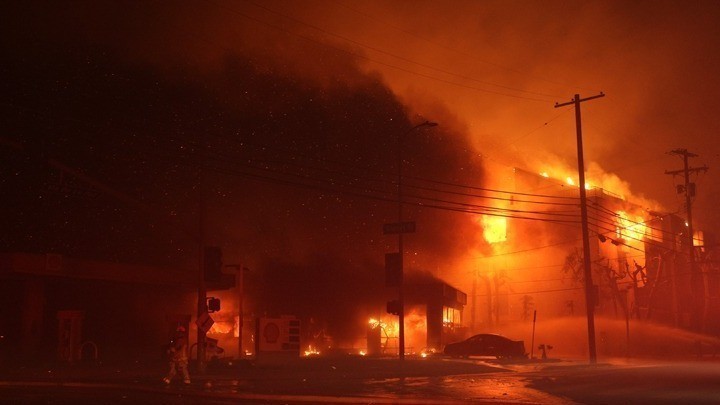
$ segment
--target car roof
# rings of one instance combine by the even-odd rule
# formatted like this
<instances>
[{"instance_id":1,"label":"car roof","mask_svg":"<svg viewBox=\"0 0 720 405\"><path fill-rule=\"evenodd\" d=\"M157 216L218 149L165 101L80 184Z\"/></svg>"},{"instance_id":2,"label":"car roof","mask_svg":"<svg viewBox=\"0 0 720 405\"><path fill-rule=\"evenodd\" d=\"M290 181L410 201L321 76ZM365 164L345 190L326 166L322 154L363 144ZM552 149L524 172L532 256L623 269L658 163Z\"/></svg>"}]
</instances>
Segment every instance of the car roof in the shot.
<instances>
[{"instance_id":1,"label":"car roof","mask_svg":"<svg viewBox=\"0 0 720 405\"><path fill-rule=\"evenodd\" d=\"M467 339L470 339L484 337L497 337L503 339L510 340L512 340L502 335L493 333L481 333L483 334L478 334L474 335Z\"/></svg>"}]
</instances>

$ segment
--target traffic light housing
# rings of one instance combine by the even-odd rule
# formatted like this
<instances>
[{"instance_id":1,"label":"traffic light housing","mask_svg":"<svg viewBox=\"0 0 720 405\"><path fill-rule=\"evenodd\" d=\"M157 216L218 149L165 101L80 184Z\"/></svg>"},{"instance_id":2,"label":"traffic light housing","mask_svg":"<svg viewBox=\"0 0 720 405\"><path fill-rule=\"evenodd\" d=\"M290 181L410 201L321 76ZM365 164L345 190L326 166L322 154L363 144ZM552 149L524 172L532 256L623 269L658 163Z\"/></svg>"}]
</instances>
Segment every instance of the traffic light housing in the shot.
<instances>
[{"instance_id":1,"label":"traffic light housing","mask_svg":"<svg viewBox=\"0 0 720 405\"><path fill-rule=\"evenodd\" d=\"M205 247L204 256L204 275L205 281L210 281L219 282L222 278L222 251L220 247L210 246Z\"/></svg>"},{"instance_id":2,"label":"traffic light housing","mask_svg":"<svg viewBox=\"0 0 720 405\"><path fill-rule=\"evenodd\" d=\"M386 306L387 313L389 313L395 315L399 315L401 311L400 301L396 300L392 300L387 302L387 308Z\"/></svg>"},{"instance_id":3,"label":"traffic light housing","mask_svg":"<svg viewBox=\"0 0 720 405\"><path fill-rule=\"evenodd\" d=\"M212 313L220 311L221 306L221 302L219 298L211 297L210 296L207 300L207 304L208 312Z\"/></svg>"}]
</instances>

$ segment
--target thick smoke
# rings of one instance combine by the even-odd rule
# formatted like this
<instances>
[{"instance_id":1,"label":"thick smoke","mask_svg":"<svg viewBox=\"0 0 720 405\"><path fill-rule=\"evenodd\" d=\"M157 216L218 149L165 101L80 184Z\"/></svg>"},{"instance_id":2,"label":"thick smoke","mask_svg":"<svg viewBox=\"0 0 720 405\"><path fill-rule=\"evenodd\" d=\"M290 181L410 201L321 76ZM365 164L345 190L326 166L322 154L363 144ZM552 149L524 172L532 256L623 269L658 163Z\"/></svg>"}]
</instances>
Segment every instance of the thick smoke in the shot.
<instances>
[{"instance_id":1,"label":"thick smoke","mask_svg":"<svg viewBox=\"0 0 720 405\"><path fill-rule=\"evenodd\" d=\"M608 97L583 104L586 156L593 178L617 194L640 194L673 210L679 205L671 179L662 173L681 164L663 153L682 146L718 161L709 136L720 129L715 119L718 57L718 7L715 3L599 2L536 4L524 2L370 2L357 5L345 2L213 2L172 4L81 1L69 3L24 2L6 7L14 18L3 25L0 40L12 63L3 66L6 136L23 144L28 156L5 150L3 185L13 190L1 243L8 250L52 251L120 261L194 266L199 222L204 224L206 242L223 246L226 262L244 262L254 269L248 279L259 311L323 317L335 324L337 336L355 336L356 315L372 311L357 305L381 297L383 254L397 249L394 236L382 236L382 224L396 221L395 186L397 136L408 135L403 150L408 199L439 196L413 177L507 189L506 179L480 169L491 165L520 166L536 172L555 159L555 166L575 167L575 125L572 111L553 109L554 103L604 91ZM406 239L408 269L429 271L450 281L465 276L474 257L491 252L470 215L433 209L425 198L422 206L408 206L404 215L418 223L418 232ZM143 202L140 208L76 183L39 163L51 155ZM711 205L716 185L699 183L695 218L717 225ZM559 235L540 235L531 223L525 244L554 242ZM440 127L406 132L424 119L440 122Z\"/></svg>"},{"instance_id":2,"label":"thick smoke","mask_svg":"<svg viewBox=\"0 0 720 405\"><path fill-rule=\"evenodd\" d=\"M415 201L434 192L415 187L425 178L472 184L482 182L482 170L465 136L453 131L452 114L417 117L374 75L363 72L349 53L312 44L288 45L285 38L267 36L261 46L253 42L250 29L228 25L210 28L209 23L220 15L198 14L193 28L182 26L189 14L148 9L115 10L92 3L74 10L37 8L24 15L43 27L36 32L14 31L13 62L4 69L5 91L12 101L4 115L14 136L30 157L15 157L8 162L21 176L5 183L16 189L12 224L3 234L3 249L48 252L126 262L171 264L195 270L198 226L203 225L206 244L223 247L225 264L242 262L252 269L247 278L251 307L260 315L294 314L306 319L312 317L330 325L328 333L340 340L354 339L364 331L358 320L384 303L383 254L397 250L395 235L382 235L382 224L397 221L396 182L398 136L405 136L403 154L408 199ZM406 237L407 270L442 272L471 247L481 244L476 225L465 215L412 205L405 209L405 217L418 222L418 234ZM51 167L33 166L44 157L53 157L139 202L134 205L81 183ZM439 128L411 130L413 126L427 119L443 121ZM221 46L215 45L221 28L228 30ZM163 18L156 24L142 24L143 18Z\"/></svg>"}]
</instances>

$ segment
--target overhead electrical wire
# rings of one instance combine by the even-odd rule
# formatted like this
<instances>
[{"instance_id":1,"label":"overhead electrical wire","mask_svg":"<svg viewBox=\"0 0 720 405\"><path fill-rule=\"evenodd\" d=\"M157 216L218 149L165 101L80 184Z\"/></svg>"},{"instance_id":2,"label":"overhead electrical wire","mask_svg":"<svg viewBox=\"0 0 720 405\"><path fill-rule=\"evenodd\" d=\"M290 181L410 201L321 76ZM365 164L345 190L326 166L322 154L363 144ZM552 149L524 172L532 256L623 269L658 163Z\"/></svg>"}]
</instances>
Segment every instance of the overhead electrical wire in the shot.
<instances>
[{"instance_id":1,"label":"overhead electrical wire","mask_svg":"<svg viewBox=\"0 0 720 405\"><path fill-rule=\"evenodd\" d=\"M469 213L520 219L536 220L559 223L578 223L578 220L566 220L546 218L554 215L565 216L570 215L565 212L513 210L452 201L409 194L405 196L416 201L404 201L404 204ZM396 201L393 197L381 196L388 190L380 190L364 187L365 193L360 193L355 190L348 190L348 185L341 185L342 189L333 184L332 187L303 183L301 184L287 179L265 176L252 173L233 171L228 173L226 169L227 174L239 174L264 180L287 185L294 185L350 194L357 196L380 199L384 201ZM606 232L615 232L617 225L613 222L601 218L591 217L592 220L599 221L595 225ZM247 166L251 169L270 171L267 167ZM319 181L320 180L304 176L304 180ZM287 175L288 173L274 171L274 174ZM370 196L366 191L382 194ZM615 213L599 206L615 217ZM217 171L222 169L207 167ZM657 244L657 246L666 249L664 246ZM627 246L633 249L640 250L631 246ZM631 238L639 241L643 240L636 238ZM601 226L603 223L609 227ZM573 219L577 215L571 215Z\"/></svg>"},{"instance_id":2,"label":"overhead electrical wire","mask_svg":"<svg viewBox=\"0 0 720 405\"><path fill-rule=\"evenodd\" d=\"M409 201L404 202L404 203L421 207L435 208L477 214L481 214L511 218L534 220L545 220L551 222L566 222L577 223L577 220L552 219L551 216L569 216L566 212L516 210L512 210L466 203L430 198L408 194L407 198L417 200L413 202ZM322 188L322 186L303 184L298 184L287 179L280 179L273 177L246 172L242 172L243 175L280 183L288 185L296 184L305 187ZM263 170L267 172L271 170L267 168L247 165L250 169ZM368 189L366 186L366 190L377 193L387 193L387 190ZM380 199L387 201L396 201L395 197L381 197ZM337 187L330 188L326 186L323 188L330 191L338 191ZM279 172L275 171L275 174L287 175L287 173ZM342 191L349 192L344 184ZM349 190L355 195L359 195L357 191ZM118 153L118 149L113 149L113 153ZM290 173L297 178L297 173ZM234 158L232 163L237 164L237 162ZM178 160L172 160L173 163L178 163ZM83 120L71 119L77 122ZM360 196L367 196L367 193L365 193ZM310 180L317 180L310 177ZM89 142L94 139L88 139ZM129 152L131 155L135 152ZM425 201L433 202L431 204ZM570 215L571 218L575 216Z\"/></svg>"},{"instance_id":3,"label":"overhead electrical wire","mask_svg":"<svg viewBox=\"0 0 720 405\"><path fill-rule=\"evenodd\" d=\"M388 198L388 190L380 190L367 187L361 188L366 192L361 192L345 184L321 184L327 183L329 179L320 179L301 175L296 172L290 173L271 169L267 167L255 166L244 164L238 164L236 160L225 160L235 165L243 166L247 169L258 170L266 174L254 173L240 170L235 167L228 168L216 167L205 163L202 167L212 171L235 175L241 175L258 179L286 185L293 185L308 188L318 189L389 201L397 202L394 196ZM406 197L412 201L403 201L404 204L422 207L434 208L466 213L481 214L511 218L555 222L564 222L577 223L578 220L553 219L552 216L577 217L564 212L512 210L480 205L407 194ZM188 162L184 159L177 160L178 156L170 156L155 149L144 152L157 158L161 158L177 164L196 166L197 162ZM281 177L277 177L278 175L298 178L306 182L300 182ZM213 158L218 158L210 151L207 156ZM137 152L127 151L128 154L135 156ZM306 181L317 182L312 185ZM121 152L115 149L115 153Z\"/></svg>"},{"instance_id":4,"label":"overhead electrical wire","mask_svg":"<svg viewBox=\"0 0 720 405\"><path fill-rule=\"evenodd\" d=\"M541 194L526 193L513 191L493 189L431 179L408 175L403 177L404 182L403 187L421 190L432 191L463 196L496 200L514 203L524 203L535 204L579 207L579 203L575 202L571 203L566 203L541 200L531 200L517 199L512 197L516 195L523 196L550 199L572 200L577 201L579 197L572 197ZM492 196L481 194L466 193L455 191L444 190L423 186L419 186L406 181L413 180L421 182L458 188L511 195L511 197L502 197ZM366 173L368 172L392 178L397 175L382 171L370 170L366 167L350 166L353 168L361 170ZM294 156L298 156L321 162L329 162L347 166L346 162L336 162L326 159L310 158L293 151ZM357 176L356 174L349 174L326 168L310 167L318 170L344 175ZM287 164L301 167L308 168L309 166L298 163L285 161L281 162L275 161L273 163ZM291 151L263 146L262 147L286 153ZM243 141L244 144L248 143Z\"/></svg>"},{"instance_id":5,"label":"overhead electrical wire","mask_svg":"<svg viewBox=\"0 0 720 405\"><path fill-rule=\"evenodd\" d=\"M285 14L254 2L249 1L249 3L259 8L297 23L314 29L322 33L370 50L422 67L433 70L437 72L463 79L473 81L485 85L493 86L522 93L551 98L560 98L563 96L552 94L548 94L524 90L504 85L484 81L471 77L452 72L430 65L413 60L355 40L339 34L331 32L316 25L308 23L297 18ZM215 3L218 7L231 8L225 6L221 6Z\"/></svg>"},{"instance_id":6,"label":"overhead electrical wire","mask_svg":"<svg viewBox=\"0 0 720 405\"><path fill-rule=\"evenodd\" d=\"M518 210L510 210L494 207L489 207L480 205L460 203L452 201L439 199L431 199L421 196L414 196L409 193L408 198L412 198L430 201L438 203L437 206L422 204L416 204L419 206L453 210L461 212L479 213L482 212L477 210L487 209L493 212L504 213L511 212L517 214L530 214L547 215L547 212ZM474 195L467 193L452 192L417 186L407 185L407 187L428 191L433 191L479 198L484 198L501 199L496 197L482 196ZM307 184L302 184L282 179L272 178L271 181L280 182L282 184L305 187L312 186ZM390 198L379 198L359 193L355 193L354 195L367 198L381 199L385 201L397 201ZM482 190L515 195L521 195L524 193L518 193L510 191L484 189ZM504 216L510 218L528 219L537 220L539 218L524 218L520 216L506 215L497 215L489 212L488 215ZM550 203L537 201L530 201L514 200L517 202L544 204L552 205ZM525 195L537 197L559 198L561 197L533 194L525 194ZM449 204L462 206L457 209L452 209L449 207L445 207L440 204ZM229 169L228 174L237 174L238 172ZM471 187L462 185L452 184L458 187ZM563 221L547 220L547 222L561 222ZM331 190L333 189L319 187L320 189ZM206 167L215 170L219 170L218 168ZM248 173L240 173L244 176ZM571 221L575 224L579 221ZM609 224L611 223L604 221L600 221ZM564 204L567 205L577 205L575 204ZM443 183L447 185L452 183ZM443 184L441 181L437 183ZM594 219L599 221L599 218ZM549 290L544 292L550 292ZM560 205L560 203L555 204Z\"/></svg>"},{"instance_id":7,"label":"overhead electrical wire","mask_svg":"<svg viewBox=\"0 0 720 405\"><path fill-rule=\"evenodd\" d=\"M412 189L436 192L468 197L520 203L537 204L552 206L566 206L579 207L578 203L568 203L549 201L517 199L513 198L492 196L480 194L466 193L416 185L406 181L413 180L421 182L458 188L503 194L507 194L550 199L567 199L578 200L574 197L556 196L541 194L535 194L491 189L464 184L447 182L413 176L403 176L404 183L403 187ZM300 157L323 163L331 163L349 167L360 170L364 173L371 173L380 175L395 180L396 175L388 172L376 170L370 170L366 167L351 166L344 162L339 162L326 159L312 158L297 153L297 151L292 151L294 157ZM277 161L265 159L257 159L260 161L293 166L327 172L334 174L359 178L363 177L353 173L349 173L322 167L310 166L295 162L287 161ZM274 148L263 145L262 148L265 148L283 153L289 153L291 151ZM372 179L372 181L387 182L386 180L378 179ZM234 160L235 158L224 153L225 157ZM243 144L249 144L248 142L242 141Z\"/></svg>"},{"instance_id":8,"label":"overhead electrical wire","mask_svg":"<svg viewBox=\"0 0 720 405\"><path fill-rule=\"evenodd\" d=\"M279 31L298 37L326 48L330 48L376 64L384 66L400 71L424 78L459 87L496 95L518 99L547 103L550 99L542 99L512 94L471 86L415 71L395 65L374 59L360 53L353 52L349 50L316 40L293 31L275 25L222 5L215 4L251 21L261 24Z\"/></svg>"},{"instance_id":9,"label":"overhead electrical wire","mask_svg":"<svg viewBox=\"0 0 720 405\"><path fill-rule=\"evenodd\" d=\"M493 207L480 206L472 204L460 204L462 205L473 206L474 208L487 209L496 213L499 212L520 212L532 214L546 215L546 212L538 212L518 210L512 210L500 209ZM445 203L458 204L450 201L441 200L430 200L441 203ZM476 196L474 197L487 198L491 198L493 197L481 196ZM539 202L533 202L535 203L546 204L547 202ZM514 194L518 194L520 193L509 192L507 193ZM504 192L499 190L491 190L498 192ZM447 191L435 190L433 191L438 191L445 192ZM517 201L520 202L531 202L529 201ZM413 186L408 184L408 187L415 187ZM423 197L417 197L414 198L425 198ZM429 190L428 187L424 189ZM550 196L554 198L558 197ZM493 213L487 213L491 215ZM441 206L437 206L438 208Z\"/></svg>"},{"instance_id":10,"label":"overhead electrical wire","mask_svg":"<svg viewBox=\"0 0 720 405\"><path fill-rule=\"evenodd\" d=\"M335 0L334 2L339 5L365 17L371 20L378 22L395 30L409 35L441 48L455 53L468 59L516 73L531 78L574 90L587 90L593 92L597 90L577 86L573 86L566 84L531 75L524 71L485 60L477 58L477 55L469 54L452 47L450 47L443 43L433 40L396 26L380 19L370 14L349 6L341 1Z\"/></svg>"},{"instance_id":11,"label":"overhead electrical wire","mask_svg":"<svg viewBox=\"0 0 720 405\"><path fill-rule=\"evenodd\" d=\"M584 287L570 287L566 288L545 290L541 290L521 292L509 292L511 291L503 292L498 292L495 294L475 294L474 297L480 297L495 296L502 295L500 296L520 295L524 295L544 293L558 292L562 292L580 290L584 289Z\"/></svg>"},{"instance_id":12,"label":"overhead electrical wire","mask_svg":"<svg viewBox=\"0 0 720 405\"><path fill-rule=\"evenodd\" d=\"M673 212L665 213L663 215L657 216L649 220L645 221L639 221L633 220L629 218L622 218L626 222L632 225L628 226L624 226L624 228L628 228L634 226L642 226L646 228L668 236L675 235L675 233L659 228L651 226L649 222L660 220L662 221L663 219L672 215L676 215L678 211ZM602 211L614 218L621 218L617 213L607 208L600 204L594 203L592 204L588 204L588 208L593 208L599 211ZM694 240L699 240L698 238L694 238Z\"/></svg>"},{"instance_id":13,"label":"overhead electrical wire","mask_svg":"<svg viewBox=\"0 0 720 405\"><path fill-rule=\"evenodd\" d=\"M253 2L249 2L257 7L280 16L294 21L301 24L305 25L329 35L337 37L344 40L376 51L385 53L396 58L420 65L424 67L435 69L434 67L416 62L365 44L360 43L349 38L338 35L311 24L305 22L293 17L284 14ZM215 3L217 7L223 7L244 17L252 19L257 22L277 28L271 24L265 22L244 14L236 10L230 8L226 6ZM296 35L297 33L281 29L282 31ZM516 89L507 87L508 89L525 92L524 90ZM563 114L561 113L552 118L551 121ZM436 69L444 73L453 74L452 72L448 72ZM512 194L522 195L522 193L509 192ZM492 197L475 196L481 198L494 198ZM555 196L546 196L553 198L559 198ZM489 191L502 192L498 190L491 190ZM547 94L533 93L539 95L545 95ZM492 83L483 83L485 84L496 85ZM342 52L348 52L345 50L340 49ZM547 203L545 202L533 202L536 203ZM517 201L520 202L530 202L528 201ZM408 187L413 187L412 185L408 185ZM307 39L306 37L302 36L302 38ZM473 78L463 77L469 79ZM327 44L321 44L327 46ZM500 87L504 86L498 85Z\"/></svg>"}]
</instances>

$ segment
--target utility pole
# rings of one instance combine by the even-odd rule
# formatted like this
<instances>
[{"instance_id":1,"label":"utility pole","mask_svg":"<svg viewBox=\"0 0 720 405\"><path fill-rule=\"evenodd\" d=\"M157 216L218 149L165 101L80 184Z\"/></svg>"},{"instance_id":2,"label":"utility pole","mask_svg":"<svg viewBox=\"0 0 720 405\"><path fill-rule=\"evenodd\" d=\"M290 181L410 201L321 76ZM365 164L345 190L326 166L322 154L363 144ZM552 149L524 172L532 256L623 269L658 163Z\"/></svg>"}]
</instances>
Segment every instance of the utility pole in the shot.
<instances>
[{"instance_id":1,"label":"utility pole","mask_svg":"<svg viewBox=\"0 0 720 405\"><path fill-rule=\"evenodd\" d=\"M244 289L244 272L250 270L241 264L225 265L225 267L234 268L236 272L236 285L238 301L238 359L240 360L244 359L243 342L243 324L244 320L243 313Z\"/></svg>"},{"instance_id":2,"label":"utility pole","mask_svg":"<svg viewBox=\"0 0 720 405\"><path fill-rule=\"evenodd\" d=\"M399 287L398 296L399 306L398 323L399 329L398 333L399 345L399 360L403 362L405 355L405 329L404 322L405 318L404 279L403 254L404 250L403 241L403 235L406 231L402 230L398 234L399 273ZM397 143L397 165L398 175L397 184L398 206L398 225L403 226L403 191L402 187L403 183L403 158L404 138L416 129L423 127L433 127L439 125L434 122L426 121L411 128L404 133L398 134Z\"/></svg>"},{"instance_id":3,"label":"utility pole","mask_svg":"<svg viewBox=\"0 0 720 405\"><path fill-rule=\"evenodd\" d=\"M203 197L200 195L200 200L198 218L198 265L199 269L198 274L197 314L198 320L207 315L208 311L207 304L207 289L205 281L205 244L204 211L204 204ZM197 360L197 370L199 374L205 374L206 370L206 333L202 327L198 326L197 331L197 342L196 346Z\"/></svg>"},{"instance_id":4,"label":"utility pole","mask_svg":"<svg viewBox=\"0 0 720 405\"><path fill-rule=\"evenodd\" d=\"M197 370L198 374L206 374L206 332L200 325L200 320L208 316L207 299L207 288L205 280L205 254L206 256L205 213L206 207L205 203L203 177L203 166L206 156L205 145L201 144L198 156L197 181L197 206L198 210L197 217L198 259L198 282L197 305L197 313L196 324L198 324L197 333L196 349L197 359Z\"/></svg>"},{"instance_id":5,"label":"utility pole","mask_svg":"<svg viewBox=\"0 0 720 405\"><path fill-rule=\"evenodd\" d=\"M690 174L700 173L700 171L707 172L708 166L706 165L694 168L690 167L688 161L690 157L696 157L700 156L687 150L688 149L676 149L668 152L668 154L682 156L684 165L683 169L668 171L666 169L665 174L673 175L684 174L684 185L678 188L678 193L685 193L687 214L686 221L688 247L689 251L689 259L691 279L691 290L693 298L692 302L693 306L692 310L693 316L693 327L697 330L701 329L705 319L699 319L700 315L705 313L705 291L707 288L707 280L704 273L702 279L697 269L694 239L694 235L692 215L692 199L695 195L695 183L690 182Z\"/></svg>"},{"instance_id":6,"label":"utility pole","mask_svg":"<svg viewBox=\"0 0 720 405\"><path fill-rule=\"evenodd\" d=\"M595 298L594 293L595 289L592 280L590 250L588 218L587 205L587 199L585 185L584 160L583 153L582 132L580 103L605 96L601 91L601 94L581 99L579 94L575 94L574 99L565 103L556 103L555 108L573 104L575 109L576 121L577 150L581 212L583 250L585 288L585 297L587 313L589 355L590 364L595 364L597 360L595 336L594 314Z\"/></svg>"}]
</instances>

